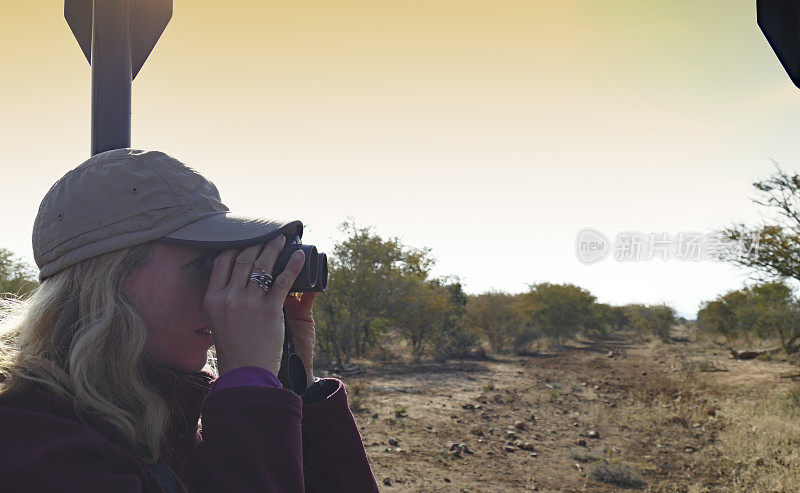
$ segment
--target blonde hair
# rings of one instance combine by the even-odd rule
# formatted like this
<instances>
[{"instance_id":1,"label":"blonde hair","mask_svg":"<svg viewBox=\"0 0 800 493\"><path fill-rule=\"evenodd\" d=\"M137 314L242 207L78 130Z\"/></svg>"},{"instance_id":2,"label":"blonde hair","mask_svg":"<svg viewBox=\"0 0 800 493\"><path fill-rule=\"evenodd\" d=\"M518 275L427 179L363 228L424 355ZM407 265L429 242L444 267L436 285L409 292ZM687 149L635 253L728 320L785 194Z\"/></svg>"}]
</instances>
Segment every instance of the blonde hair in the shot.
<instances>
[{"instance_id":1,"label":"blonde hair","mask_svg":"<svg viewBox=\"0 0 800 493\"><path fill-rule=\"evenodd\" d=\"M72 266L45 280L25 300L10 298L0 300L0 393L16 393L38 384L58 395L72 399L79 408L101 417L128 439L146 463L156 463L161 455L170 414L169 406L148 381L145 372L152 363L145 356L146 329L144 321L123 294L122 283L125 277L151 261L153 241L98 256L82 262L80 271Z\"/></svg>"}]
</instances>

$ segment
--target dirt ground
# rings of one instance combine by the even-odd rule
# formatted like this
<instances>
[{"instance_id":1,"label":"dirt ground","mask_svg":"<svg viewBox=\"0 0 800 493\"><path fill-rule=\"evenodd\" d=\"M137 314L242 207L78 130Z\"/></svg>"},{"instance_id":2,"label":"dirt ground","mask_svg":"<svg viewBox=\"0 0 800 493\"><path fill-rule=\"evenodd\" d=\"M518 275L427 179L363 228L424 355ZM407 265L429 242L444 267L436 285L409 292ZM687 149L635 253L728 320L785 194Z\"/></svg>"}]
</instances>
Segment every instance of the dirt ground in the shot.
<instances>
[{"instance_id":1,"label":"dirt ground","mask_svg":"<svg viewBox=\"0 0 800 493\"><path fill-rule=\"evenodd\" d=\"M747 486L735 488L717 439L726 424L725 403L735 399L760 399L786 393L798 384L780 378L779 373L798 369L786 362L733 360L725 350L695 343L692 334L684 333L673 343L626 343L630 338L618 334L604 339L575 343L528 356L494 356L490 360L379 364L362 363L365 374L343 376L375 475L382 491L467 492L554 491L620 491L625 484L645 491L684 491L688 492L748 490ZM610 472L599 467L604 463L613 466Z\"/></svg>"}]
</instances>

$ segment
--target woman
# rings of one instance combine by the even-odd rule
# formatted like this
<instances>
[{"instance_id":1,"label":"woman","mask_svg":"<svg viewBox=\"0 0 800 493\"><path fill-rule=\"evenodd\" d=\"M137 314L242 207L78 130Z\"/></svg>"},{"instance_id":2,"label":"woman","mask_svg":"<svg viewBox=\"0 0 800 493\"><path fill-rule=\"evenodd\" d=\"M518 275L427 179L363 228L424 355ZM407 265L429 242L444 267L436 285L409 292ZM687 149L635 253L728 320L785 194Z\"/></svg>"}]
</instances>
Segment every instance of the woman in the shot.
<instances>
[{"instance_id":1,"label":"woman","mask_svg":"<svg viewBox=\"0 0 800 493\"><path fill-rule=\"evenodd\" d=\"M34 224L33 247L41 284L27 302L5 301L0 362L0 491L113 491L117 492L272 491L378 491L340 380L313 377L314 322L311 314L315 293L288 294L305 260L297 251L273 280L269 275L285 242L301 238L303 226L297 221L287 223L234 216L221 201L215 185L166 154L122 149L98 154L65 175L46 193ZM302 397L282 387L278 379L284 336L284 313L298 353L305 364L308 382ZM207 364L212 343L216 350L217 380Z\"/></svg>"}]
</instances>

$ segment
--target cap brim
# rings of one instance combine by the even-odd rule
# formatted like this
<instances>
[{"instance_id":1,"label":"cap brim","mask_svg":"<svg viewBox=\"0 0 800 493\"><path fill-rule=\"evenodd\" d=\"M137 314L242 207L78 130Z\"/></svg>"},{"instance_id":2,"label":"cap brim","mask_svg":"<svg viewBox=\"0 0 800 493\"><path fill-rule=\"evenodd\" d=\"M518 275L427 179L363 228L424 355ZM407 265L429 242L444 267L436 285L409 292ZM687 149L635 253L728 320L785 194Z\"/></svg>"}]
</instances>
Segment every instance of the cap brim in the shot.
<instances>
[{"instance_id":1,"label":"cap brim","mask_svg":"<svg viewBox=\"0 0 800 493\"><path fill-rule=\"evenodd\" d=\"M181 246L215 249L241 248L268 241L282 233L291 241L297 236L302 237L303 226L301 221L281 221L236 215L229 212L222 212L187 225L162 237L158 241L169 244Z\"/></svg>"}]
</instances>

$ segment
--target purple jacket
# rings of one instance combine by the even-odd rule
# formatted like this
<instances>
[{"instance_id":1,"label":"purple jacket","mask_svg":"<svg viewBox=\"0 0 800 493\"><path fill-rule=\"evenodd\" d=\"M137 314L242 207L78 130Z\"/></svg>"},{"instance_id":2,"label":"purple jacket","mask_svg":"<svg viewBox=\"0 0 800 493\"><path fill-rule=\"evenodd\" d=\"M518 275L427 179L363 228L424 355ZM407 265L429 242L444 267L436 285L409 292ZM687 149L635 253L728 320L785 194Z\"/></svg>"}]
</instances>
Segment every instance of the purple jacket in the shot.
<instances>
[{"instance_id":1,"label":"purple jacket","mask_svg":"<svg viewBox=\"0 0 800 493\"><path fill-rule=\"evenodd\" d=\"M183 374L170 372L159 377L158 390L173 404L172 425L167 434L168 451L156 467L142 462L118 432L96 416L76 411L71 401L37 389L20 396L0 396L0 491L19 492L221 492L374 492L378 491L357 427L348 406L343 383L335 379L327 379L335 390L321 402L303 404L301 398L289 390L264 384L242 385L242 381L222 385L227 375L220 378L215 389L211 392L212 376L206 373ZM301 427L305 428L306 448L311 450L310 462L303 469ZM202 433L198 431L198 419L202 414Z\"/></svg>"}]
</instances>

